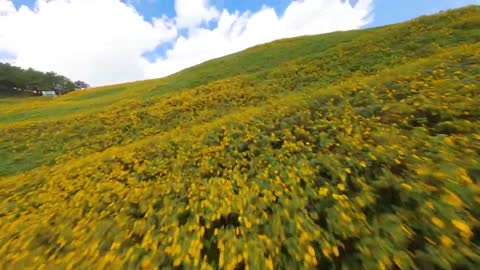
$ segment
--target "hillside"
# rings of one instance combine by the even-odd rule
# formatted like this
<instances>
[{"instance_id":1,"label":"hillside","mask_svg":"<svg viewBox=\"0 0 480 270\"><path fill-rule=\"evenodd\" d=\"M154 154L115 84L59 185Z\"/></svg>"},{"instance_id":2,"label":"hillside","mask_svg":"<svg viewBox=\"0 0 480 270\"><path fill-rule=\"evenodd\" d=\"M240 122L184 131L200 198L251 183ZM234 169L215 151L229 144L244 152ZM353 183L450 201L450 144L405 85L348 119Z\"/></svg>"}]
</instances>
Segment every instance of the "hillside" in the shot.
<instances>
[{"instance_id":1,"label":"hillside","mask_svg":"<svg viewBox=\"0 0 480 270\"><path fill-rule=\"evenodd\" d=\"M207 62L162 79L122 84L73 93L53 99L0 99L0 269L225 269L476 269L480 261L480 7L472 6L385 27L281 40Z\"/></svg>"}]
</instances>

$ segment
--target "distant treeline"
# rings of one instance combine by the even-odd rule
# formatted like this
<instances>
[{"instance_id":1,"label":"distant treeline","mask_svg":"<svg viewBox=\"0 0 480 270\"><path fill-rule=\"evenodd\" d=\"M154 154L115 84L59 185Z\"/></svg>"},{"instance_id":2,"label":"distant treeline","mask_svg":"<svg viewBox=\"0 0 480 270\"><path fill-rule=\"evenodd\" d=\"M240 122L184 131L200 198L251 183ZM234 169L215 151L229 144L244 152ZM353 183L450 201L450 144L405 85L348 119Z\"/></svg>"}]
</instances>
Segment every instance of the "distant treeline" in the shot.
<instances>
[{"instance_id":1,"label":"distant treeline","mask_svg":"<svg viewBox=\"0 0 480 270\"><path fill-rule=\"evenodd\" d=\"M46 72L46 73L35 70L31 68L27 69L23 69L6 63L0 63L0 97L13 96L26 96L41 95L41 91L54 91L60 95L79 89L88 88L89 85L81 81L73 81L66 77L52 72Z\"/></svg>"}]
</instances>

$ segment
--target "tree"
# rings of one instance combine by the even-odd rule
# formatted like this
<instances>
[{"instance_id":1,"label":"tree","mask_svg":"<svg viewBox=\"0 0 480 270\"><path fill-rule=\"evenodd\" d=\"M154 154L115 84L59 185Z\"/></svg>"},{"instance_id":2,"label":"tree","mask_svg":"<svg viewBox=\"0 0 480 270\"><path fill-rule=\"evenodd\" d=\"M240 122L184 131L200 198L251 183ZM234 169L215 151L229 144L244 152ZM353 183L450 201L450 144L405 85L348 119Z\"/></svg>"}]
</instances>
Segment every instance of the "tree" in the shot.
<instances>
[{"instance_id":1,"label":"tree","mask_svg":"<svg viewBox=\"0 0 480 270\"><path fill-rule=\"evenodd\" d=\"M51 72L44 73L30 68L25 70L21 68L13 66L7 63L0 63L0 90L3 96L39 94L39 90L53 90L60 94L64 94L79 88L78 86L67 77ZM85 86L85 83L80 86Z\"/></svg>"},{"instance_id":2,"label":"tree","mask_svg":"<svg viewBox=\"0 0 480 270\"><path fill-rule=\"evenodd\" d=\"M77 89L83 89L91 87L86 83L82 81L78 80L79 81L75 81L74 84Z\"/></svg>"}]
</instances>

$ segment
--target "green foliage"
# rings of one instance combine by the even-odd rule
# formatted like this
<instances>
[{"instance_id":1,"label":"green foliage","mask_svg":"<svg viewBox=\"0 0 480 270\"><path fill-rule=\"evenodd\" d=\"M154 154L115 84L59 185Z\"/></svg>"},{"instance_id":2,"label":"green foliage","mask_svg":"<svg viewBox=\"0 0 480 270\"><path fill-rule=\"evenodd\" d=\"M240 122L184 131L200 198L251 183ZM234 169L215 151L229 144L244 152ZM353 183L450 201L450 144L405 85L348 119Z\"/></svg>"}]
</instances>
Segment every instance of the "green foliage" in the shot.
<instances>
[{"instance_id":1,"label":"green foliage","mask_svg":"<svg viewBox=\"0 0 480 270\"><path fill-rule=\"evenodd\" d=\"M78 88L75 83L74 83L65 77L51 72L44 73L31 69L24 70L24 69L7 64L0 63L0 98L16 96L34 96L35 94L32 90L54 90L61 94L65 94Z\"/></svg>"},{"instance_id":2,"label":"green foliage","mask_svg":"<svg viewBox=\"0 0 480 270\"><path fill-rule=\"evenodd\" d=\"M479 7L469 7L382 28L291 39L272 43L200 65L165 79L126 84L70 94L54 100L30 100L16 104L7 99L0 107L0 239L0 268L15 269L31 266L40 269L236 269L473 269L480 264L480 76L480 33L476 25L480 17Z\"/></svg>"}]
</instances>

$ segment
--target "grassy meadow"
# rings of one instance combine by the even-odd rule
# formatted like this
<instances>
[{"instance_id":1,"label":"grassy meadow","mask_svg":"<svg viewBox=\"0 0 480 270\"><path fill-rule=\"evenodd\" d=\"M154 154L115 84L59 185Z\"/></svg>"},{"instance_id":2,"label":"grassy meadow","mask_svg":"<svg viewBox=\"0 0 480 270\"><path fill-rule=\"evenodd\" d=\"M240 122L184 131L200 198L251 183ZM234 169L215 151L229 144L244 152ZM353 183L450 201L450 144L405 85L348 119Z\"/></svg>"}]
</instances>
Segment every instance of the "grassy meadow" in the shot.
<instances>
[{"instance_id":1,"label":"grassy meadow","mask_svg":"<svg viewBox=\"0 0 480 270\"><path fill-rule=\"evenodd\" d=\"M165 78L103 87L52 98L0 98L0 269L476 269L480 263L480 6L471 6L384 27L286 39L254 47L239 53L206 62Z\"/></svg>"}]
</instances>

